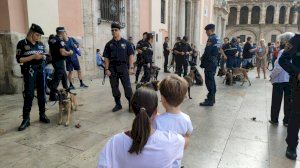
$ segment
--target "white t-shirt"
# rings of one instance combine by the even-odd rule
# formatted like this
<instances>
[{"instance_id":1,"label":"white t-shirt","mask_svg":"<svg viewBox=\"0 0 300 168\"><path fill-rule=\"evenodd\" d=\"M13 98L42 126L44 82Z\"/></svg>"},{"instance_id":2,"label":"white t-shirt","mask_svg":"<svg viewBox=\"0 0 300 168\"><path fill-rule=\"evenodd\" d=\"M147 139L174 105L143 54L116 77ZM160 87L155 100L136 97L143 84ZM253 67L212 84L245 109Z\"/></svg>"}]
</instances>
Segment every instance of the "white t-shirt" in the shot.
<instances>
[{"instance_id":1,"label":"white t-shirt","mask_svg":"<svg viewBox=\"0 0 300 168\"><path fill-rule=\"evenodd\" d=\"M184 138L180 135L175 133L156 130L149 138L141 153L138 155L134 153L132 155L128 152L132 144L132 140L129 136L124 133L120 133L112 137L105 146L100 154L98 162L98 168L172 168L172 165L175 160L180 160L183 156L184 146L185 142Z\"/></svg>"},{"instance_id":2,"label":"white t-shirt","mask_svg":"<svg viewBox=\"0 0 300 168\"><path fill-rule=\"evenodd\" d=\"M153 128L158 130L165 131L171 131L183 135L181 136L185 136L187 134L191 135L193 131L193 128L192 123L190 117L186 114L182 112L176 114L165 112L165 113L158 115L155 120L153 124ZM176 160L173 165L173 168L175 168L180 167L181 163L181 160Z\"/></svg>"}]
</instances>

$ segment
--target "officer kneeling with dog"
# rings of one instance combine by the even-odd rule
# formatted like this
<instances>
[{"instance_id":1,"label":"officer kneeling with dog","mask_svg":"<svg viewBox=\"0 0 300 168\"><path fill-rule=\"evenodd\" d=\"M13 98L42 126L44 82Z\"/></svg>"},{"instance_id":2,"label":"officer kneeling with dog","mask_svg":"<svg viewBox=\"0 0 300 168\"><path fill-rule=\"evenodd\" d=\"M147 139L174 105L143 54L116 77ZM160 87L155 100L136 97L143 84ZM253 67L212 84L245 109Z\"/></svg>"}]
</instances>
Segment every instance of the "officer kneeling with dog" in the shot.
<instances>
[{"instance_id":1,"label":"officer kneeling with dog","mask_svg":"<svg viewBox=\"0 0 300 168\"><path fill-rule=\"evenodd\" d=\"M21 71L23 75L24 85L24 89L23 94L24 98L23 113L23 120L18 130L21 131L25 130L30 124L30 113L32 105L32 102L34 98L34 93L36 87L37 89L37 94L38 104L39 108L40 122L46 123L50 123L50 121L45 114L45 101L46 103L45 94L45 72L44 74L46 56L45 55L45 47L42 42L40 42L41 37L44 33L41 27L35 24L32 24L26 38L18 42L17 47L17 52L16 57L17 61L21 66Z\"/></svg>"}]
</instances>

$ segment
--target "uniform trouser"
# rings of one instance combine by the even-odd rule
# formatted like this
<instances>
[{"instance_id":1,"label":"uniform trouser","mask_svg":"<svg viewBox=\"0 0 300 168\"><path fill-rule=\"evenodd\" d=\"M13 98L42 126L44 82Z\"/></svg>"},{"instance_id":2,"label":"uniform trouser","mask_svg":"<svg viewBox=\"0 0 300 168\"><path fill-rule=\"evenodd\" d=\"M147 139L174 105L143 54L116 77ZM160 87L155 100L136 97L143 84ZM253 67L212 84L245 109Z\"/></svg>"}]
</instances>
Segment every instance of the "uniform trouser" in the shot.
<instances>
[{"instance_id":1,"label":"uniform trouser","mask_svg":"<svg viewBox=\"0 0 300 168\"><path fill-rule=\"evenodd\" d=\"M57 88L61 80L62 82L63 88L68 89L67 75L66 72L65 67L64 60L59 60L61 61L54 62L53 65L54 71L53 78L51 82L51 91L53 92L57 92Z\"/></svg>"},{"instance_id":2,"label":"uniform trouser","mask_svg":"<svg viewBox=\"0 0 300 168\"><path fill-rule=\"evenodd\" d=\"M182 75L182 71L183 72L183 76L186 76L187 75L188 67L188 61L186 60L176 60L176 73L179 77L180 76Z\"/></svg>"},{"instance_id":3,"label":"uniform trouser","mask_svg":"<svg viewBox=\"0 0 300 168\"><path fill-rule=\"evenodd\" d=\"M205 83L208 91L207 100L210 101L214 101L215 99L216 89L215 76L216 70L206 70L206 68L204 72L205 74Z\"/></svg>"},{"instance_id":4,"label":"uniform trouser","mask_svg":"<svg viewBox=\"0 0 300 168\"><path fill-rule=\"evenodd\" d=\"M227 59L226 64L226 68L230 69L234 68L236 64L235 59L230 57L230 58Z\"/></svg>"},{"instance_id":5,"label":"uniform trouser","mask_svg":"<svg viewBox=\"0 0 300 168\"><path fill-rule=\"evenodd\" d=\"M281 104L283 96L284 94L284 117L283 121L284 123L288 123L290 113L291 109L291 89L290 84L289 82L286 82L282 83L274 83L273 86L272 98L271 109L271 120L274 122L278 122L278 119L281 108Z\"/></svg>"},{"instance_id":6,"label":"uniform trouser","mask_svg":"<svg viewBox=\"0 0 300 168\"><path fill-rule=\"evenodd\" d=\"M291 77L291 88L292 86L291 93L291 97L292 101L291 106L291 110L292 110L290 115L288 124L287 135L286 141L289 147L294 148L296 148L298 144L298 136L300 125L300 81L297 80L296 77Z\"/></svg>"},{"instance_id":7,"label":"uniform trouser","mask_svg":"<svg viewBox=\"0 0 300 168\"><path fill-rule=\"evenodd\" d=\"M148 65L146 64L143 65L144 71L143 78L142 76L141 82L145 83L150 82L151 76L151 71L150 67L146 66Z\"/></svg>"},{"instance_id":8,"label":"uniform trouser","mask_svg":"<svg viewBox=\"0 0 300 168\"><path fill-rule=\"evenodd\" d=\"M36 87L37 91L37 95L39 110L39 114L41 115L45 114L45 106L46 100L45 95L46 97L45 90L45 76L44 67L45 66L42 65L38 66L32 66L32 68L25 69L23 72L24 86L24 90L23 94L24 98L23 113L23 119L28 119L29 117L32 105L32 102L34 98L34 92Z\"/></svg>"},{"instance_id":9,"label":"uniform trouser","mask_svg":"<svg viewBox=\"0 0 300 168\"><path fill-rule=\"evenodd\" d=\"M235 58L235 66L234 64L235 68L240 68L242 61L240 57L236 57L238 58Z\"/></svg>"},{"instance_id":10,"label":"uniform trouser","mask_svg":"<svg viewBox=\"0 0 300 168\"><path fill-rule=\"evenodd\" d=\"M137 65L136 76L136 81L138 81L139 76L141 72L141 70L143 66L143 64L142 63L137 61Z\"/></svg>"},{"instance_id":11,"label":"uniform trouser","mask_svg":"<svg viewBox=\"0 0 300 168\"><path fill-rule=\"evenodd\" d=\"M168 60L169 54L164 54L164 71L167 71L168 69Z\"/></svg>"},{"instance_id":12,"label":"uniform trouser","mask_svg":"<svg viewBox=\"0 0 300 168\"><path fill-rule=\"evenodd\" d=\"M128 67L125 63L121 65L116 66L111 64L109 69L111 73L111 76L109 77L112 91L113 96L115 100L116 104L121 105L120 99L121 97L121 93L119 89L119 81L120 79L123 86L125 94L125 96L129 102L133 94L132 91L129 74L128 71Z\"/></svg>"}]
</instances>

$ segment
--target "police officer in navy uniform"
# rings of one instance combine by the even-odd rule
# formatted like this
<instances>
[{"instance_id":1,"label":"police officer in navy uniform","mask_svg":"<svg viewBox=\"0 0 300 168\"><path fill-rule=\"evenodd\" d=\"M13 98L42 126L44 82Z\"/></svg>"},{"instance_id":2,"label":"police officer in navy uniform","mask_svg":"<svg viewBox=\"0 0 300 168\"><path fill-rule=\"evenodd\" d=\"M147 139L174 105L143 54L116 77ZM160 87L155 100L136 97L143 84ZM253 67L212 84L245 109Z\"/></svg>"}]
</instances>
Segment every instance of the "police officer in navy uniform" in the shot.
<instances>
[{"instance_id":1,"label":"police officer in navy uniform","mask_svg":"<svg viewBox=\"0 0 300 168\"><path fill-rule=\"evenodd\" d=\"M188 37L186 36L184 36L182 40L175 46L174 51L176 55L175 59L176 65L176 74L180 76L182 75L182 70L183 72L183 76L185 76L187 75L188 67L189 56L192 54L192 49L189 43L188 42Z\"/></svg>"},{"instance_id":2,"label":"police officer in navy uniform","mask_svg":"<svg viewBox=\"0 0 300 168\"><path fill-rule=\"evenodd\" d=\"M24 98L23 113L23 120L18 130L21 131L25 130L30 124L30 113L32 105L32 102L34 98L34 92L36 87L37 91L37 95L39 110L39 118L40 122L45 123L50 123L50 121L45 114L45 102L46 104L45 95L46 97L45 90L45 71L44 73L45 65L45 58L46 60L45 51L45 47L42 42L40 42L41 37L44 33L40 26L36 25L37 24L32 24L26 38L18 42L17 47L17 51L16 58L17 62L21 64L21 71L23 75L24 85L24 89L23 94Z\"/></svg>"},{"instance_id":3,"label":"police officer in navy uniform","mask_svg":"<svg viewBox=\"0 0 300 168\"><path fill-rule=\"evenodd\" d=\"M164 72L166 73L170 73L170 71L168 69L169 56L171 49L170 49L168 44L169 40L169 38L167 37L165 37L165 41L163 45L163 49L164 61Z\"/></svg>"},{"instance_id":4,"label":"police officer in navy uniform","mask_svg":"<svg viewBox=\"0 0 300 168\"><path fill-rule=\"evenodd\" d=\"M121 26L116 23L112 23L111 28L113 39L108 42L105 47L103 55L105 59L105 72L107 76L109 76L113 95L115 102L115 107L111 110L114 112L119 111L122 107L120 99L121 95L119 88L119 81L120 79L125 91L125 96L130 104L130 100L132 96L132 91L129 74L133 74L133 69L134 69L133 65L134 57L133 58L134 53L133 49L130 43L126 40L121 37ZM129 109L130 111L130 105Z\"/></svg>"},{"instance_id":5,"label":"police officer in navy uniform","mask_svg":"<svg viewBox=\"0 0 300 168\"><path fill-rule=\"evenodd\" d=\"M138 53L137 56L136 63L137 67L136 74L135 73L136 78L135 83L138 83L138 79L142 68L144 63L143 64L142 53L142 48L141 48L146 41L147 35L149 33L145 32L143 34L143 39L138 42L136 48Z\"/></svg>"},{"instance_id":6,"label":"police officer in navy uniform","mask_svg":"<svg viewBox=\"0 0 300 168\"><path fill-rule=\"evenodd\" d=\"M224 59L225 61L226 59L226 65L227 69L230 69L237 68L236 59L237 58L239 54L237 40L235 37L233 37L230 43L224 44L220 50L221 50L221 53Z\"/></svg>"},{"instance_id":7,"label":"police officer in navy uniform","mask_svg":"<svg viewBox=\"0 0 300 168\"><path fill-rule=\"evenodd\" d=\"M143 62L144 74L141 80L142 83L146 83L150 81L151 75L151 70L153 55L153 50L152 46L153 40L153 34L148 32L146 40L142 45L141 50L142 48L142 58Z\"/></svg>"},{"instance_id":8,"label":"police officer in navy uniform","mask_svg":"<svg viewBox=\"0 0 300 168\"><path fill-rule=\"evenodd\" d=\"M64 27L57 27L56 31L57 35L49 41L49 45L50 51L52 58L52 63L54 70L53 78L50 84L50 96L49 100L52 101L57 101L57 88L60 82L61 80L62 82L63 88L69 91L69 87L68 86L66 70L65 65L65 59L68 57L73 55L73 51L69 49L66 48L66 45L63 39L63 34L66 33Z\"/></svg>"},{"instance_id":9,"label":"police officer in navy uniform","mask_svg":"<svg viewBox=\"0 0 300 168\"><path fill-rule=\"evenodd\" d=\"M290 82L292 86L292 103L291 107L292 109L289 120L288 124L286 141L288 146L286 152L286 157L293 160L296 160L297 156L298 135L300 126L300 34L296 34L289 42L286 47L285 50L279 60L280 65L285 71L289 73L290 77Z\"/></svg>"},{"instance_id":10,"label":"police officer in navy uniform","mask_svg":"<svg viewBox=\"0 0 300 168\"><path fill-rule=\"evenodd\" d=\"M219 52L220 42L219 38L215 35L214 30L215 32L215 26L214 24L210 24L205 27L206 33L208 36L208 40L205 49L204 53L201 59L201 63L200 68L204 68L205 78L205 83L208 90L207 99L202 103L200 103L200 106L213 106L215 103L216 86L215 79L215 75L217 67L218 61L218 56Z\"/></svg>"}]
</instances>

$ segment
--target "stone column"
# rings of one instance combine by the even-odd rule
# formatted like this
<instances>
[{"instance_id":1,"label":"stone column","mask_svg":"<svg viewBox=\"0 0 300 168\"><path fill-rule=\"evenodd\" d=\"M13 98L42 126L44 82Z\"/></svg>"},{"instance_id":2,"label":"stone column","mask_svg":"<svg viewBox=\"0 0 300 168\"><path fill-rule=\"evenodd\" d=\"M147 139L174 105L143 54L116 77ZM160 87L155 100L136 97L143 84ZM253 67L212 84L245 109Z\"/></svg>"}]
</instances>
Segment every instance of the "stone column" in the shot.
<instances>
[{"instance_id":1,"label":"stone column","mask_svg":"<svg viewBox=\"0 0 300 168\"><path fill-rule=\"evenodd\" d=\"M185 34L185 8L186 10L185 4L186 0L179 0L179 12L178 27L178 32L179 36L183 37Z\"/></svg>"},{"instance_id":2,"label":"stone column","mask_svg":"<svg viewBox=\"0 0 300 168\"><path fill-rule=\"evenodd\" d=\"M194 14L194 22L193 33L194 39L193 37L193 42L197 48L199 50L200 50L200 46L201 26L200 28L201 24L200 25L201 17L201 5L200 0L193 0Z\"/></svg>"},{"instance_id":3,"label":"stone column","mask_svg":"<svg viewBox=\"0 0 300 168\"><path fill-rule=\"evenodd\" d=\"M240 23L240 8L242 7L238 6L237 7L237 20L236 25L239 25Z\"/></svg>"},{"instance_id":4,"label":"stone column","mask_svg":"<svg viewBox=\"0 0 300 168\"><path fill-rule=\"evenodd\" d=\"M140 38L140 29L139 8L139 0L129 0L128 13L129 11L128 21L129 19L128 32L128 36L132 36L135 44L137 43Z\"/></svg>"},{"instance_id":5,"label":"stone column","mask_svg":"<svg viewBox=\"0 0 300 168\"><path fill-rule=\"evenodd\" d=\"M186 23L187 23L185 27L185 35L187 35L191 41L192 32L191 34L192 30L191 31L192 27L192 14L193 16L192 9L192 5L191 0L187 0L188 4L187 2L187 9L186 7L187 12L186 10L187 16Z\"/></svg>"},{"instance_id":6,"label":"stone column","mask_svg":"<svg viewBox=\"0 0 300 168\"><path fill-rule=\"evenodd\" d=\"M273 23L275 24L279 24L279 20L280 10L280 6L277 4L276 3L275 10Z\"/></svg>"},{"instance_id":7,"label":"stone column","mask_svg":"<svg viewBox=\"0 0 300 168\"><path fill-rule=\"evenodd\" d=\"M170 47L173 47L174 44L177 36L177 9L176 4L177 6L176 0L169 0L168 3L169 10L168 11L169 14L168 15L169 20L168 23L169 27L168 25L168 31L170 43Z\"/></svg>"},{"instance_id":8,"label":"stone column","mask_svg":"<svg viewBox=\"0 0 300 168\"><path fill-rule=\"evenodd\" d=\"M259 24L265 24L266 16L266 8L265 4L263 4L260 11L260 20Z\"/></svg>"},{"instance_id":9,"label":"stone column","mask_svg":"<svg viewBox=\"0 0 300 168\"><path fill-rule=\"evenodd\" d=\"M285 22L284 24L289 24L289 19L291 7L289 6L287 6L286 9Z\"/></svg>"},{"instance_id":10,"label":"stone column","mask_svg":"<svg viewBox=\"0 0 300 168\"><path fill-rule=\"evenodd\" d=\"M248 24L251 24L251 20L252 16L251 18L252 14L252 6L248 6L249 11L248 14Z\"/></svg>"},{"instance_id":11,"label":"stone column","mask_svg":"<svg viewBox=\"0 0 300 168\"><path fill-rule=\"evenodd\" d=\"M298 20L298 9L297 8L299 7L296 7L296 8L293 15L294 15L293 18L293 24L297 24Z\"/></svg>"}]
</instances>

